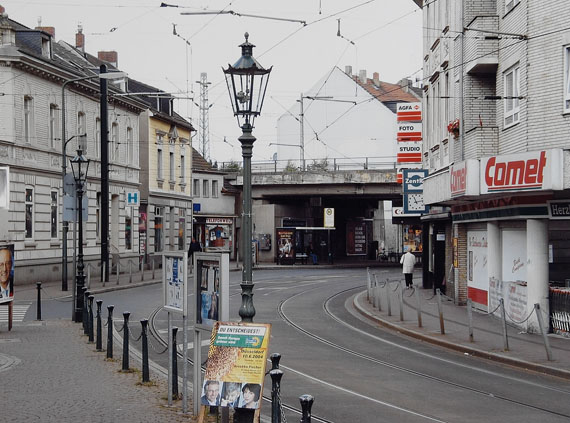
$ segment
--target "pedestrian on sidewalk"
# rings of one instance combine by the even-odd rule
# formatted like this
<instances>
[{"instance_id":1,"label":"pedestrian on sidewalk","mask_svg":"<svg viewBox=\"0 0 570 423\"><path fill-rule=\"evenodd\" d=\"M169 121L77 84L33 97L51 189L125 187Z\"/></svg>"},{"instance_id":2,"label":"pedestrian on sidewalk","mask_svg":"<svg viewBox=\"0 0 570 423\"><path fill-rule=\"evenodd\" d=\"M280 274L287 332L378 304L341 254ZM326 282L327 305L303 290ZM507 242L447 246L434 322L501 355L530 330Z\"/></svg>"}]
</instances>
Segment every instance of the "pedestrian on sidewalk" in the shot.
<instances>
[{"instance_id":1,"label":"pedestrian on sidewalk","mask_svg":"<svg viewBox=\"0 0 570 423\"><path fill-rule=\"evenodd\" d=\"M200 244L193 236L189 247L188 257L192 260L194 252L198 252L202 251L201 245Z\"/></svg>"},{"instance_id":2,"label":"pedestrian on sidewalk","mask_svg":"<svg viewBox=\"0 0 570 423\"><path fill-rule=\"evenodd\" d=\"M406 288L409 288L413 286L413 270L416 263L416 256L412 253L413 249L412 246L406 253L402 255L400 262L403 266L403 273L405 277Z\"/></svg>"},{"instance_id":3,"label":"pedestrian on sidewalk","mask_svg":"<svg viewBox=\"0 0 570 423\"><path fill-rule=\"evenodd\" d=\"M313 265L317 265L318 263L318 257L313 248L312 242L311 244L310 242L307 248L307 255L311 258Z\"/></svg>"}]
</instances>

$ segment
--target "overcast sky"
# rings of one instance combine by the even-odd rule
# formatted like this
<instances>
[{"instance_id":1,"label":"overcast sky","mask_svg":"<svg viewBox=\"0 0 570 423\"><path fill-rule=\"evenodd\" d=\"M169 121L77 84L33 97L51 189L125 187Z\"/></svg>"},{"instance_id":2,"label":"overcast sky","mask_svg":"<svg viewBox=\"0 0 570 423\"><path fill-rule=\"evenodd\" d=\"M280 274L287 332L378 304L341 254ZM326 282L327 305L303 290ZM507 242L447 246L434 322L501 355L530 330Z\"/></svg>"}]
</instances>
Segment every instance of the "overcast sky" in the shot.
<instances>
[{"instance_id":1,"label":"overcast sky","mask_svg":"<svg viewBox=\"0 0 570 423\"><path fill-rule=\"evenodd\" d=\"M254 56L264 67L273 66L262 115L256 120L254 154L254 160L270 160L273 149L268 144L276 141L276 119L294 105L301 92L308 90L335 66L343 69L350 64L354 73L366 68L369 77L377 71L381 80L394 83L404 77L422 78L422 12L412 0L178 0L168 0L164 2L178 7L160 7L161 0L0 0L10 18L32 28L39 25L55 27L56 39L74 44L78 25L82 25L86 40L86 51L94 55L103 50L118 51L119 68L131 77L177 95L176 109L182 116L190 118L195 128L199 128L199 111L194 102L199 103L200 88L197 82L202 72L208 73L209 97L210 156L215 161L241 160L241 151L237 138L241 132L233 115L221 68L234 63L242 53L238 47L244 40L244 32L250 32L249 41L255 45ZM239 13L306 21L306 26L296 22L234 16L229 14L184 16L180 12L207 12L229 10ZM183 39L173 35L173 23L178 34L191 43L189 48ZM194 100L186 100L187 85ZM337 36L339 18L343 38Z\"/></svg>"}]
</instances>

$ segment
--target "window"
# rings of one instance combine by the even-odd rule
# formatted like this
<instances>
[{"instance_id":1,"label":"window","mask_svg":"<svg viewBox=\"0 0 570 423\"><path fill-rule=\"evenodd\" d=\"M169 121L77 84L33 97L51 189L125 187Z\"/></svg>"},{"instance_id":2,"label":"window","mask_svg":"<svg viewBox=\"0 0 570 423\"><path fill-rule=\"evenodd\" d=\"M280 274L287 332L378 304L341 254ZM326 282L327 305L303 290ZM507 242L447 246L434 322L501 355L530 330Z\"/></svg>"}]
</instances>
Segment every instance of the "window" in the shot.
<instances>
[{"instance_id":1,"label":"window","mask_svg":"<svg viewBox=\"0 0 570 423\"><path fill-rule=\"evenodd\" d=\"M193 196L196 197L200 197L200 180L198 179L194 179L193 182Z\"/></svg>"},{"instance_id":2,"label":"window","mask_svg":"<svg viewBox=\"0 0 570 423\"><path fill-rule=\"evenodd\" d=\"M101 229L101 211L100 213L101 205L101 192L97 192L96 195L96 208L95 212L96 216L96 237L97 241L100 241Z\"/></svg>"},{"instance_id":3,"label":"window","mask_svg":"<svg viewBox=\"0 0 570 423\"><path fill-rule=\"evenodd\" d=\"M212 198L217 198L218 196L218 182L217 180L213 180L212 183Z\"/></svg>"},{"instance_id":4,"label":"window","mask_svg":"<svg viewBox=\"0 0 570 423\"><path fill-rule=\"evenodd\" d=\"M58 238L58 191L51 191L51 205L50 224L50 228L51 238L54 239Z\"/></svg>"},{"instance_id":5,"label":"window","mask_svg":"<svg viewBox=\"0 0 570 423\"><path fill-rule=\"evenodd\" d=\"M185 156L183 152L180 157L180 184L183 185L186 183L186 178L185 165L186 167L185 160Z\"/></svg>"},{"instance_id":6,"label":"window","mask_svg":"<svg viewBox=\"0 0 570 423\"><path fill-rule=\"evenodd\" d=\"M59 120L58 113L58 106L54 104L50 104L49 117L49 144L50 148L56 148L56 141L59 136L59 128L58 124Z\"/></svg>"},{"instance_id":7,"label":"window","mask_svg":"<svg viewBox=\"0 0 570 423\"><path fill-rule=\"evenodd\" d=\"M134 148L133 133L133 129L129 127L127 129L126 135L127 157L127 164L130 165L135 165L134 158Z\"/></svg>"},{"instance_id":8,"label":"window","mask_svg":"<svg viewBox=\"0 0 570 423\"><path fill-rule=\"evenodd\" d=\"M203 197L209 197L209 180L203 180Z\"/></svg>"},{"instance_id":9,"label":"window","mask_svg":"<svg viewBox=\"0 0 570 423\"><path fill-rule=\"evenodd\" d=\"M116 154L118 146L118 123L114 122L111 127L111 138L109 144L108 143L109 150L108 154L110 163L111 161L116 161Z\"/></svg>"},{"instance_id":10,"label":"window","mask_svg":"<svg viewBox=\"0 0 570 423\"><path fill-rule=\"evenodd\" d=\"M178 249L184 251L185 249L185 230L186 224L185 213L186 209L179 208L179 216L178 237Z\"/></svg>"},{"instance_id":11,"label":"window","mask_svg":"<svg viewBox=\"0 0 570 423\"><path fill-rule=\"evenodd\" d=\"M159 147L157 150L157 179L163 180L163 166L162 162L163 162L162 152L162 148Z\"/></svg>"},{"instance_id":12,"label":"window","mask_svg":"<svg viewBox=\"0 0 570 423\"><path fill-rule=\"evenodd\" d=\"M101 122L100 118L96 118L95 127L95 141L94 143L95 147L95 151L94 156L97 158L101 157L100 156L100 151L101 131Z\"/></svg>"},{"instance_id":13,"label":"window","mask_svg":"<svg viewBox=\"0 0 570 423\"><path fill-rule=\"evenodd\" d=\"M85 114L83 112L79 112L78 114L77 127L77 135L80 136L86 134Z\"/></svg>"},{"instance_id":14,"label":"window","mask_svg":"<svg viewBox=\"0 0 570 423\"><path fill-rule=\"evenodd\" d=\"M157 207L155 210L155 217L154 226L155 240L154 238L155 246L155 252L159 252L163 250L163 241L162 243L163 235L163 225L162 208Z\"/></svg>"},{"instance_id":15,"label":"window","mask_svg":"<svg viewBox=\"0 0 570 423\"><path fill-rule=\"evenodd\" d=\"M570 112L570 46L566 46L564 49L564 112Z\"/></svg>"},{"instance_id":16,"label":"window","mask_svg":"<svg viewBox=\"0 0 570 423\"><path fill-rule=\"evenodd\" d=\"M169 166L170 178L170 182L173 183L175 182L175 165L174 152L171 151L169 154Z\"/></svg>"},{"instance_id":17,"label":"window","mask_svg":"<svg viewBox=\"0 0 570 423\"><path fill-rule=\"evenodd\" d=\"M125 249L128 250L132 250L132 207L127 207L126 210L127 214L125 218Z\"/></svg>"},{"instance_id":18,"label":"window","mask_svg":"<svg viewBox=\"0 0 570 423\"><path fill-rule=\"evenodd\" d=\"M26 188L25 191L25 239L33 239L34 221L34 192L33 188Z\"/></svg>"},{"instance_id":19,"label":"window","mask_svg":"<svg viewBox=\"0 0 570 423\"><path fill-rule=\"evenodd\" d=\"M508 127L519 122L520 102L519 97L520 93L519 76L520 70L519 65L517 65L504 73L504 81L505 89L504 87L505 102L504 100L505 107L504 126Z\"/></svg>"},{"instance_id":20,"label":"window","mask_svg":"<svg viewBox=\"0 0 570 423\"><path fill-rule=\"evenodd\" d=\"M505 5L505 13L507 13L511 10L519 3L520 3L520 0L506 0Z\"/></svg>"},{"instance_id":21,"label":"window","mask_svg":"<svg viewBox=\"0 0 570 423\"><path fill-rule=\"evenodd\" d=\"M24 119L23 124L24 140L27 144L31 142L32 120L32 97L28 96L24 96Z\"/></svg>"}]
</instances>

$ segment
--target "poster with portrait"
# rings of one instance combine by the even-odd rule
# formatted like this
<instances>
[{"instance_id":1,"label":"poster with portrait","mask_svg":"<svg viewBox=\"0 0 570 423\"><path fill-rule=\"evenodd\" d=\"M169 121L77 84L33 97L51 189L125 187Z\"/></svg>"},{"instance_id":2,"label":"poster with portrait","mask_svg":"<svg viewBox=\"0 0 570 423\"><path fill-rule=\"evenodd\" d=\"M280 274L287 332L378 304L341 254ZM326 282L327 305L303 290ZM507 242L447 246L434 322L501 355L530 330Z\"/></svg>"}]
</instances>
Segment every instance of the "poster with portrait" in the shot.
<instances>
[{"instance_id":1,"label":"poster with portrait","mask_svg":"<svg viewBox=\"0 0 570 423\"><path fill-rule=\"evenodd\" d=\"M294 264L295 258L295 228L276 228L277 256L277 264Z\"/></svg>"},{"instance_id":2,"label":"poster with portrait","mask_svg":"<svg viewBox=\"0 0 570 423\"><path fill-rule=\"evenodd\" d=\"M7 303L13 300L14 296L14 244L9 244L7 245L0 245L0 303Z\"/></svg>"},{"instance_id":3,"label":"poster with portrait","mask_svg":"<svg viewBox=\"0 0 570 423\"><path fill-rule=\"evenodd\" d=\"M271 324L225 322L218 322L213 326L208 355L207 369L205 373L201 401L202 405L219 405L225 407L260 409L271 328Z\"/></svg>"}]
</instances>

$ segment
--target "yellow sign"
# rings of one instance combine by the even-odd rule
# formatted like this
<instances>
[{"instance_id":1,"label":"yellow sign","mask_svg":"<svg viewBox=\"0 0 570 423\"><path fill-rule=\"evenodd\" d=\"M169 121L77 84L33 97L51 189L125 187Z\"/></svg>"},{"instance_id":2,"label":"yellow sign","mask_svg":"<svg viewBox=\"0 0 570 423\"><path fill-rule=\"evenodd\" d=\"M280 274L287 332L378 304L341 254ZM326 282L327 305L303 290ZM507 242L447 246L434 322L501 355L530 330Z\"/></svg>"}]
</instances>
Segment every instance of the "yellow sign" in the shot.
<instances>
[{"instance_id":1,"label":"yellow sign","mask_svg":"<svg viewBox=\"0 0 570 423\"><path fill-rule=\"evenodd\" d=\"M271 324L263 324L227 322L216 322L213 328L209 347L207 368L205 373L203 389L202 404L259 409L265 373Z\"/></svg>"}]
</instances>

